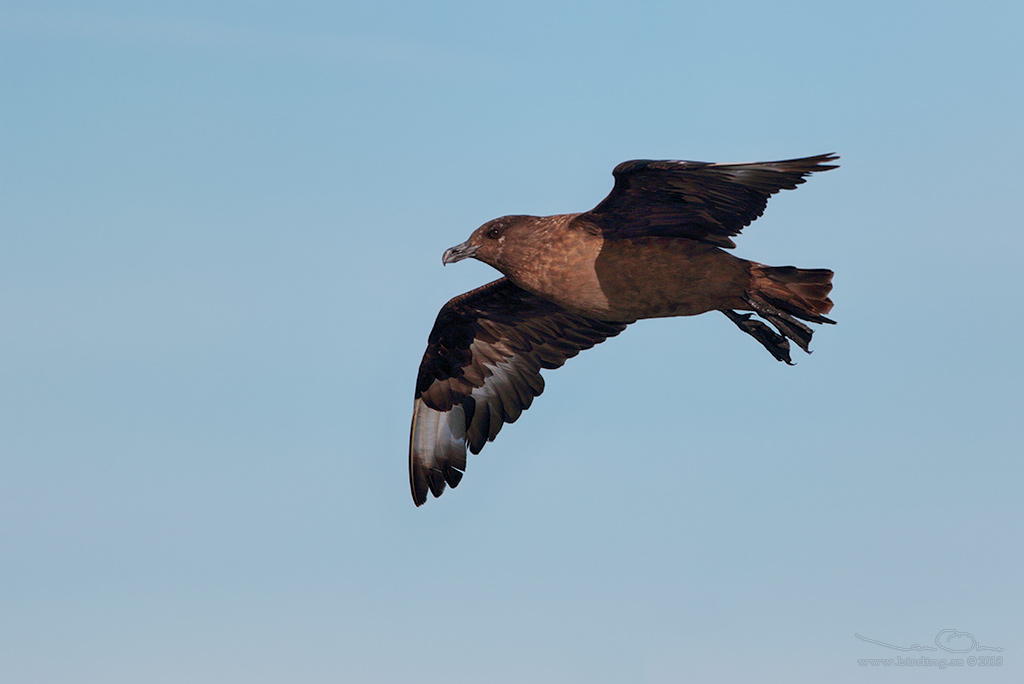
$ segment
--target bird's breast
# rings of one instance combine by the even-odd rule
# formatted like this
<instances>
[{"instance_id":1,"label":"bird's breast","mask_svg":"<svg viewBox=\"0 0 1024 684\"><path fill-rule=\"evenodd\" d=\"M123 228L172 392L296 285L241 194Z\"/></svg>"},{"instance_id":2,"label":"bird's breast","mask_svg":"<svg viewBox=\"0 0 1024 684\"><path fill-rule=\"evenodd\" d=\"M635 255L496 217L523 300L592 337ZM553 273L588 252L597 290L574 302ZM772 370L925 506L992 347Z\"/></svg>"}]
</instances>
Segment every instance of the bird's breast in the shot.
<instances>
[{"instance_id":1,"label":"bird's breast","mask_svg":"<svg viewBox=\"0 0 1024 684\"><path fill-rule=\"evenodd\" d=\"M603 240L601 236L589 234L582 231L565 231L546 240L544 245L507 275L520 287L551 301L568 310L588 317L609 320L610 302L602 288L594 266L601 251Z\"/></svg>"}]
</instances>

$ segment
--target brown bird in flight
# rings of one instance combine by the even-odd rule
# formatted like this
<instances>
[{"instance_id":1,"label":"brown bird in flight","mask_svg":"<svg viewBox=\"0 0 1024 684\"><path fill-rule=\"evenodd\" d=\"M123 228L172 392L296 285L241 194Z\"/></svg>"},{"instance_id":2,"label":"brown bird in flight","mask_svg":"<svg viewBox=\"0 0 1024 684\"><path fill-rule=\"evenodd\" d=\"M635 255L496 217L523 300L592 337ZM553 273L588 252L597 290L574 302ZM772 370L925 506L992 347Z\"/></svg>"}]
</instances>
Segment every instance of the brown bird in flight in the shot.
<instances>
[{"instance_id":1,"label":"brown bird in flight","mask_svg":"<svg viewBox=\"0 0 1024 684\"><path fill-rule=\"evenodd\" d=\"M410 444L410 482L416 506L458 484L466 467L466 449L475 454L497 435L503 424L514 422L545 388L540 370L558 368L569 358L617 334L638 319L695 315L717 309L764 346L778 360L790 363L789 340L807 352L813 331L801 321L830 324L832 270L772 267L736 257L723 250L736 246L731 238L762 214L771 195L802 183L809 173L836 168L833 154L784 161L726 164L685 161L633 160L615 167L613 191L589 212L542 217L518 215L491 220L474 231L468 240L444 252L444 265L472 257L498 269L504 277L452 299L441 309L431 332L417 378ZM775 331L753 314L774 325Z\"/></svg>"}]
</instances>

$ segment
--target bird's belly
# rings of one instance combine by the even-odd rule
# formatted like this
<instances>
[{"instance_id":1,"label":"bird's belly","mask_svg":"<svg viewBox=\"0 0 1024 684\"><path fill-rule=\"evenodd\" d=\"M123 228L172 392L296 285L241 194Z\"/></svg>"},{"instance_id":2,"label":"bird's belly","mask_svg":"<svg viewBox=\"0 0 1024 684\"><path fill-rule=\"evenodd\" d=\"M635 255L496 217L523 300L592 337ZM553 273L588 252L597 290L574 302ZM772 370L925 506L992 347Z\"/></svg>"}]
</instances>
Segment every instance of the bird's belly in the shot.
<instances>
[{"instance_id":1,"label":"bird's belly","mask_svg":"<svg viewBox=\"0 0 1024 684\"><path fill-rule=\"evenodd\" d=\"M631 320L648 318L695 315L714 310L743 307L742 297L750 285L749 262L733 256L716 247L684 239L658 238L635 239L607 242L594 263L593 275L603 299L589 311L590 316L607 320Z\"/></svg>"}]
</instances>

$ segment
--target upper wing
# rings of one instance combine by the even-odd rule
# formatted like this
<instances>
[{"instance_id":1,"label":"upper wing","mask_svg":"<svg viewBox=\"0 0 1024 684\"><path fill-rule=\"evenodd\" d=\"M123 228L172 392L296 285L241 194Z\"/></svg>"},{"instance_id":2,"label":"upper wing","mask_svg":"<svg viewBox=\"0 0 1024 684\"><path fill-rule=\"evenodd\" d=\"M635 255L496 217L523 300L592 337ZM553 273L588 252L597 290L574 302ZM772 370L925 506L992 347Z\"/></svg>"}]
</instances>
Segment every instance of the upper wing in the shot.
<instances>
[{"instance_id":1,"label":"upper wing","mask_svg":"<svg viewBox=\"0 0 1024 684\"><path fill-rule=\"evenodd\" d=\"M683 237L707 242L726 248L735 247L731 238L763 213L769 197L782 189L794 189L809 173L837 168L827 163L839 158L834 154L825 154L806 158L773 162L722 164L686 161L633 160L622 163L613 170L615 184L610 194L592 210L578 217L600 227L605 235L612 238L622 238L646 236Z\"/></svg>"},{"instance_id":2,"label":"upper wing","mask_svg":"<svg viewBox=\"0 0 1024 684\"><path fill-rule=\"evenodd\" d=\"M513 423L543 390L542 368L559 368L567 359L624 330L626 323L607 323L574 315L502 278L450 300L440 312L432 329L418 375L410 441L410 482L416 506L426 502L428 489L436 497L441 495L446 484L456 487L466 467L466 447L477 454L487 441L493 440L504 423Z\"/></svg>"}]
</instances>

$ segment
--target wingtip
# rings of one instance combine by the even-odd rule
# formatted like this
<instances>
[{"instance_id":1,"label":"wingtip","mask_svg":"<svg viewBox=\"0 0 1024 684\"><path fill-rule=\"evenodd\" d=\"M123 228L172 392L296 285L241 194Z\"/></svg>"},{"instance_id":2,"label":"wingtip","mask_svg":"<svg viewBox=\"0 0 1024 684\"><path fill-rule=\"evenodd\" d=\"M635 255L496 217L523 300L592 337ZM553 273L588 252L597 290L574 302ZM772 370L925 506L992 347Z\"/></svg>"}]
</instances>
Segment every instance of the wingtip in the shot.
<instances>
[{"instance_id":1,"label":"wingtip","mask_svg":"<svg viewBox=\"0 0 1024 684\"><path fill-rule=\"evenodd\" d=\"M447 487L455 489L461 481L464 471L449 465L445 470L435 469L428 469L415 462L410 471L411 491L413 501L416 507L420 507L425 504L428 498L428 494L432 494L434 498L439 498L444 492Z\"/></svg>"},{"instance_id":2,"label":"wingtip","mask_svg":"<svg viewBox=\"0 0 1024 684\"><path fill-rule=\"evenodd\" d=\"M830 152L808 158L808 161L815 161L815 171L825 171L839 168L839 164L830 164L840 159L840 155L834 152Z\"/></svg>"},{"instance_id":3,"label":"wingtip","mask_svg":"<svg viewBox=\"0 0 1024 684\"><path fill-rule=\"evenodd\" d=\"M420 397L414 403L410 440L409 463L410 489L416 507L424 505L430 493L436 498L441 496L447 486L454 489L462 479L466 463L465 424L462 407L457 406L447 411L439 411L428 406Z\"/></svg>"}]
</instances>

